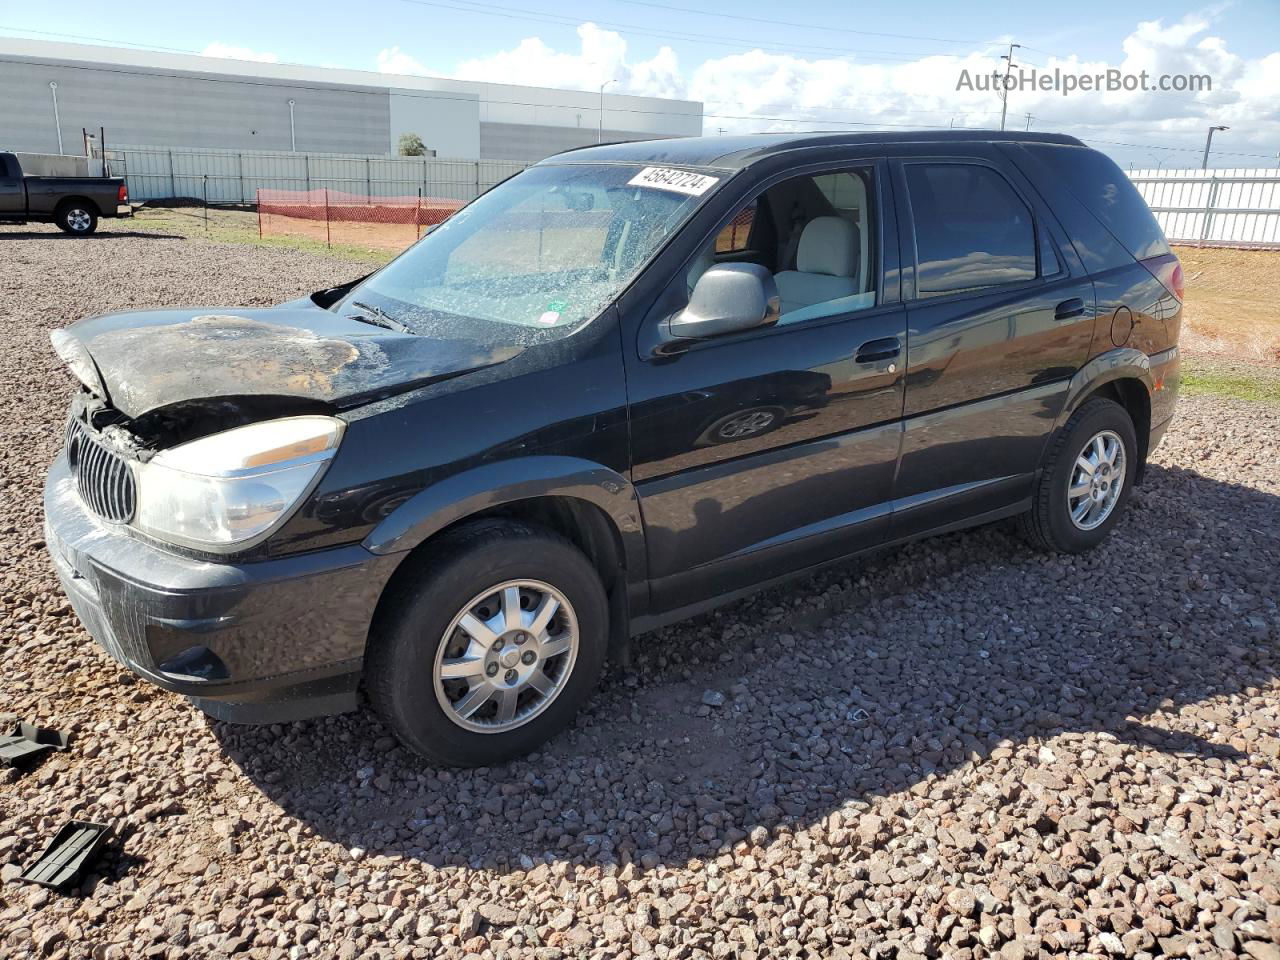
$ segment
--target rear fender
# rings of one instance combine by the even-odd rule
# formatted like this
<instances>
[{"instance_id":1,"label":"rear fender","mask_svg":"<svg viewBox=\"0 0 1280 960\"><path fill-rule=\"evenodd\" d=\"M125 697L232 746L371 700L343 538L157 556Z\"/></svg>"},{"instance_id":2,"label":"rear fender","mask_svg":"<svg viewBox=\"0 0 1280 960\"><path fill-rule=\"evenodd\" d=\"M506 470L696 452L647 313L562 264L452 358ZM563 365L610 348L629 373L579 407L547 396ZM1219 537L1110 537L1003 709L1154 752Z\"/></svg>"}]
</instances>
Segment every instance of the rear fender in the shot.
<instances>
[{"instance_id":1,"label":"rear fender","mask_svg":"<svg viewBox=\"0 0 1280 960\"><path fill-rule=\"evenodd\" d=\"M1055 423L1054 433L1061 429L1083 401L1100 387L1110 382L1126 379L1136 379L1144 385L1149 396L1156 390L1150 359L1146 354L1133 348L1121 347L1102 353L1085 364L1070 380L1066 400Z\"/></svg>"}]
</instances>

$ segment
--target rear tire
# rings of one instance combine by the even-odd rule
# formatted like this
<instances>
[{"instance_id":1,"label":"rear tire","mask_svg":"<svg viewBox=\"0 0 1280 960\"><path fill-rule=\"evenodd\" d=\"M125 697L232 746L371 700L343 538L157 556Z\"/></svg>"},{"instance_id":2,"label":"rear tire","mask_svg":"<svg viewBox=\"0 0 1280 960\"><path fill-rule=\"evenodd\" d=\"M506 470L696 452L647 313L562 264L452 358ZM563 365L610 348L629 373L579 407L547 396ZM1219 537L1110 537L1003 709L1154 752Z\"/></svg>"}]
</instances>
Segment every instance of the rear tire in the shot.
<instances>
[{"instance_id":1,"label":"rear tire","mask_svg":"<svg viewBox=\"0 0 1280 960\"><path fill-rule=\"evenodd\" d=\"M1133 421L1125 409L1110 399L1098 398L1087 401L1069 418L1050 448L1037 483L1032 509L1019 518L1020 530L1031 545L1042 550L1065 553L1079 553L1093 548L1103 541L1118 522L1132 490L1138 463L1138 449Z\"/></svg>"},{"instance_id":2,"label":"rear tire","mask_svg":"<svg viewBox=\"0 0 1280 960\"><path fill-rule=\"evenodd\" d=\"M98 222L98 213L89 204L76 201L70 201L60 206L55 214L55 224L65 232L73 235L82 236L92 234L96 229Z\"/></svg>"},{"instance_id":3,"label":"rear tire","mask_svg":"<svg viewBox=\"0 0 1280 960\"><path fill-rule=\"evenodd\" d=\"M405 746L434 763L456 766L482 766L496 764L533 751L569 724L598 681L606 658L609 613L604 589L592 564L576 547L557 534L517 521L484 519L447 533L398 573L376 617L366 657L366 687L373 706Z\"/></svg>"}]
</instances>

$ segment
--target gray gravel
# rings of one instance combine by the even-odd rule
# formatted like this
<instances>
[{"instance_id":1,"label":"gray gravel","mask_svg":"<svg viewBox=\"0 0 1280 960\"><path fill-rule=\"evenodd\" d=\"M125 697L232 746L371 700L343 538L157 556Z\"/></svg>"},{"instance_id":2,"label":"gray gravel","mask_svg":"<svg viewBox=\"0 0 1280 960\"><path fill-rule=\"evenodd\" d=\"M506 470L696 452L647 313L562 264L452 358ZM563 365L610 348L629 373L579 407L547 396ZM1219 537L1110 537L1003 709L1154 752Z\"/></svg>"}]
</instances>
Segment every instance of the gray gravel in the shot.
<instances>
[{"instance_id":1,"label":"gray gravel","mask_svg":"<svg viewBox=\"0 0 1280 960\"><path fill-rule=\"evenodd\" d=\"M213 723L181 699L136 682L91 644L59 591L41 542L39 487L57 443L70 384L47 344L47 329L103 309L197 303L266 303L348 278L364 268L323 257L190 240L119 236L74 241L37 228L0 231L0 316L7 340L0 362L3 606L0 610L0 703L23 717L76 731L73 748L20 777L0 770L0 956L425 958L471 952L487 957L909 957L1154 956L1279 957L1280 921L1280 649L1280 410L1191 397L1121 525L1103 549L1077 559L1037 556L1001 527L954 535L839 568L642 639L634 672L610 678L574 727L540 754L504 767L463 772L428 769L403 752L368 712L291 726L248 728ZM67 817L116 822L124 838L75 896L58 896L11 881Z\"/></svg>"}]
</instances>

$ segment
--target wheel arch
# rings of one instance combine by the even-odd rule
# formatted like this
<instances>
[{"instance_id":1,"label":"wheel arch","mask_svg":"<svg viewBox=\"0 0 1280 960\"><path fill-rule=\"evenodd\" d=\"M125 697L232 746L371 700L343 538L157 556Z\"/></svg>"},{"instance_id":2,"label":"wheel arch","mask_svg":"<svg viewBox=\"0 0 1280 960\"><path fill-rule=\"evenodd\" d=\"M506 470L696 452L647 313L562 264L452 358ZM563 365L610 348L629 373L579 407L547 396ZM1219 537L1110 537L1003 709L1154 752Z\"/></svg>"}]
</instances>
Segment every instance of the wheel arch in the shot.
<instances>
[{"instance_id":1,"label":"wheel arch","mask_svg":"<svg viewBox=\"0 0 1280 960\"><path fill-rule=\"evenodd\" d=\"M630 621L629 587L646 582L647 565L638 502L633 486L620 473L598 464L574 458L549 456L525 458L483 465L456 475L424 489L388 516L366 538L363 545L375 554L406 554L405 559L430 549L443 533L475 521L512 519L549 529L565 537L585 554L599 573L610 603L610 656L626 661ZM408 575L417 565L402 562L383 590L384 597L401 574Z\"/></svg>"},{"instance_id":2,"label":"wheel arch","mask_svg":"<svg viewBox=\"0 0 1280 960\"><path fill-rule=\"evenodd\" d=\"M1086 364L1071 380L1067 400L1055 424L1054 434L1061 430L1074 412L1091 399L1098 397L1110 399L1124 408L1133 422L1138 445L1135 483L1143 482L1150 443L1152 405L1151 400L1154 384L1150 361L1146 354L1131 348L1120 348L1103 354Z\"/></svg>"},{"instance_id":3,"label":"wheel arch","mask_svg":"<svg viewBox=\"0 0 1280 960\"><path fill-rule=\"evenodd\" d=\"M62 198L57 204L54 209L55 216L59 215L70 206L74 204L79 204L84 206L94 214L100 218L102 217L102 211L98 204L92 199L86 196L76 195Z\"/></svg>"}]
</instances>

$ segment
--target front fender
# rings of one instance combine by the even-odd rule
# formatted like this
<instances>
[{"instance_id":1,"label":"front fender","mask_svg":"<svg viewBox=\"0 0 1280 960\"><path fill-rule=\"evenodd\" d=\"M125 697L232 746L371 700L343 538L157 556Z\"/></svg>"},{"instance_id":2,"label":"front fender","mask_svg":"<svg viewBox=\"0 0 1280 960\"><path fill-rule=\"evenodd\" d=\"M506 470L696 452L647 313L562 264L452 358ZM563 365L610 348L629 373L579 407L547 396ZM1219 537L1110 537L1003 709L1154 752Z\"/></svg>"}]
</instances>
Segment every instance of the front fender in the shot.
<instances>
[{"instance_id":1,"label":"front fender","mask_svg":"<svg viewBox=\"0 0 1280 960\"><path fill-rule=\"evenodd\" d=\"M560 456L532 456L487 463L452 476L419 492L381 521L362 543L375 555L409 551L454 522L503 504L539 497L557 496L584 500L602 509L611 519L620 536L628 569L643 578L646 568L642 526L637 495L631 483L616 471L584 459Z\"/></svg>"}]
</instances>

